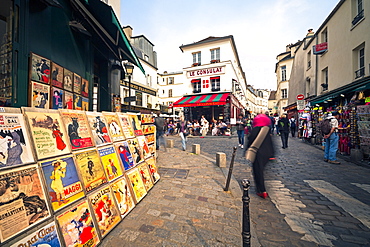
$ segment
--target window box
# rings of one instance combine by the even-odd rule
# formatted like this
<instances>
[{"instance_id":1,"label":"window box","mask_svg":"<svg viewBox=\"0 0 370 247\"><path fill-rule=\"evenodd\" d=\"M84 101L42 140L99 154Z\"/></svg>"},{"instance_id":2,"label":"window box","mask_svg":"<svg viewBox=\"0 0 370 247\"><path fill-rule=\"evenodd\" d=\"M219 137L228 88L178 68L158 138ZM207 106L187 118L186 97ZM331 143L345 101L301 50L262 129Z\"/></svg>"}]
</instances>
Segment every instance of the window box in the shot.
<instances>
[{"instance_id":1,"label":"window box","mask_svg":"<svg viewBox=\"0 0 370 247\"><path fill-rule=\"evenodd\" d=\"M211 63L217 63L221 61L217 59L218 60L211 60Z\"/></svg>"},{"instance_id":2,"label":"window box","mask_svg":"<svg viewBox=\"0 0 370 247\"><path fill-rule=\"evenodd\" d=\"M359 70L355 71L355 79L362 77L365 75L365 67L360 68Z\"/></svg>"},{"instance_id":3,"label":"window box","mask_svg":"<svg viewBox=\"0 0 370 247\"><path fill-rule=\"evenodd\" d=\"M194 63L193 62L192 67L199 66L201 64L199 63Z\"/></svg>"}]
</instances>

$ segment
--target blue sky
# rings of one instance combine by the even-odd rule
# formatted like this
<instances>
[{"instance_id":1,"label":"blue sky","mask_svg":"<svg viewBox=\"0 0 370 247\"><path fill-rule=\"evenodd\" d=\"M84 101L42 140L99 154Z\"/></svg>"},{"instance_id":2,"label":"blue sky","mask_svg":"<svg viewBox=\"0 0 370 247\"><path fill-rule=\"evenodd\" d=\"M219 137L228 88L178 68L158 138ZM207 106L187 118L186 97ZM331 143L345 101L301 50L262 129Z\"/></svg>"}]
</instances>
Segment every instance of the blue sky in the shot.
<instances>
[{"instance_id":1,"label":"blue sky","mask_svg":"<svg viewBox=\"0 0 370 247\"><path fill-rule=\"evenodd\" d=\"M178 46L195 42L211 36L220 37L233 34L243 70L246 75L247 83L252 85L256 88L276 89L276 76L274 72L277 55L285 51L286 45L302 40L311 27L315 32L324 21L337 4L339 0L236 0L189 0L185 1L173 0L149 0L145 1L133 0L121 0L121 12L120 21L123 26L130 25L133 29L133 36L144 35L155 45L153 49L157 52L158 60L158 73L168 72L181 71L184 63L182 53Z\"/></svg>"}]
</instances>

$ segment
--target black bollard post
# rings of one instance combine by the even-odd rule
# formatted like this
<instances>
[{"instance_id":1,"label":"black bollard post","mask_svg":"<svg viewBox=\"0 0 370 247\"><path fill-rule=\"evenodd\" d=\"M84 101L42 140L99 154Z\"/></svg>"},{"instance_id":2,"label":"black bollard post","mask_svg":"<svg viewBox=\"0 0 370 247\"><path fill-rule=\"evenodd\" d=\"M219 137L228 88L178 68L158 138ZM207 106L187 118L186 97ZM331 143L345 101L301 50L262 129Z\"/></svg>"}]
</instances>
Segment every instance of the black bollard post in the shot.
<instances>
[{"instance_id":1,"label":"black bollard post","mask_svg":"<svg viewBox=\"0 0 370 247\"><path fill-rule=\"evenodd\" d=\"M250 220L249 207L250 199L248 193L248 191L250 187L250 181L246 179L243 179L241 183L242 183L243 189L243 195L242 199L243 203L243 212L242 227L242 231L243 247L250 247L251 245L251 240L250 242L251 237L250 228Z\"/></svg>"},{"instance_id":2,"label":"black bollard post","mask_svg":"<svg viewBox=\"0 0 370 247\"><path fill-rule=\"evenodd\" d=\"M231 178L233 167L235 156L237 148L236 146L234 147L233 148L233 152L231 162L229 167L229 171L226 183L224 190L224 191L228 191Z\"/></svg>"}]
</instances>

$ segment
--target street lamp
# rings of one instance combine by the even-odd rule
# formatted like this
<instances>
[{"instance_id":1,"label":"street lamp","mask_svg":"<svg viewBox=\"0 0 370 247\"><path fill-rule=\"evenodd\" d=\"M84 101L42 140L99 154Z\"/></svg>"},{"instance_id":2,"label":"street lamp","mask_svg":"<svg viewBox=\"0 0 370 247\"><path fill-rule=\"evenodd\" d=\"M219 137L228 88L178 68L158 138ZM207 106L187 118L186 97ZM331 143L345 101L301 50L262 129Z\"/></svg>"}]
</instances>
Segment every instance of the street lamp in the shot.
<instances>
[{"instance_id":1,"label":"street lamp","mask_svg":"<svg viewBox=\"0 0 370 247\"><path fill-rule=\"evenodd\" d=\"M130 63L126 63L125 66L126 74L128 75L129 81L129 101L128 110L131 110L131 77L133 72L134 66Z\"/></svg>"}]
</instances>

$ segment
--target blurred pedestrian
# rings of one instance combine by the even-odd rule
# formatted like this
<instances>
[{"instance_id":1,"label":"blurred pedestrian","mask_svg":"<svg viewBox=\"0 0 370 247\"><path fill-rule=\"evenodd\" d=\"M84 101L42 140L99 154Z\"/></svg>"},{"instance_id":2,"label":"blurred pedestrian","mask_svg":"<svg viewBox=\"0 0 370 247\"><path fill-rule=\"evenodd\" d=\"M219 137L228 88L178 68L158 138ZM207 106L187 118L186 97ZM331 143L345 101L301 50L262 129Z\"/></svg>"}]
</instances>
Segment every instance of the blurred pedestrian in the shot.
<instances>
[{"instance_id":1,"label":"blurred pedestrian","mask_svg":"<svg viewBox=\"0 0 370 247\"><path fill-rule=\"evenodd\" d=\"M278 121L279 131L281 136L282 146L283 149L288 148L288 140L290 128L289 124L289 120L287 118L286 114L282 114L280 120Z\"/></svg>"},{"instance_id":2,"label":"blurred pedestrian","mask_svg":"<svg viewBox=\"0 0 370 247\"><path fill-rule=\"evenodd\" d=\"M238 117L238 119L236 121L236 126L238 138L239 146L242 150L244 147L244 136L246 124L246 120L244 118L243 114L239 114Z\"/></svg>"},{"instance_id":3,"label":"blurred pedestrian","mask_svg":"<svg viewBox=\"0 0 370 247\"><path fill-rule=\"evenodd\" d=\"M289 120L290 128L290 130L292 137L295 137L296 127L296 121L293 115Z\"/></svg>"},{"instance_id":4,"label":"blurred pedestrian","mask_svg":"<svg viewBox=\"0 0 370 247\"><path fill-rule=\"evenodd\" d=\"M336 155L338 148L339 137L338 132L338 123L339 113L335 111L331 113L331 116L328 116L327 119L330 119L331 128L330 132L322 137L326 140L325 146L325 150L324 161L334 164L339 164L341 163L337 160Z\"/></svg>"},{"instance_id":5,"label":"blurred pedestrian","mask_svg":"<svg viewBox=\"0 0 370 247\"><path fill-rule=\"evenodd\" d=\"M165 119L159 116L153 116L155 117L154 124L156 127L156 150L159 150L161 142L163 144L164 150L165 151L166 151L166 147L164 138L165 120Z\"/></svg>"},{"instance_id":6,"label":"blurred pedestrian","mask_svg":"<svg viewBox=\"0 0 370 247\"><path fill-rule=\"evenodd\" d=\"M183 115L182 117L181 115L180 120L177 125L177 127L179 130L179 135L181 138L181 142L183 151L186 151L187 136L188 136L190 132L189 131L187 124L187 120L186 122Z\"/></svg>"},{"instance_id":7,"label":"blurred pedestrian","mask_svg":"<svg viewBox=\"0 0 370 247\"><path fill-rule=\"evenodd\" d=\"M265 166L269 160L274 155L274 151L271 137L270 133L270 129L271 121L269 117L264 114L258 114L253 120L253 127L251 132L248 137L248 148L246 152L246 156L247 162L252 164L253 170L253 174L255 182L257 195L263 198L267 198L268 194L265 187L264 180L264 170Z\"/></svg>"},{"instance_id":8,"label":"blurred pedestrian","mask_svg":"<svg viewBox=\"0 0 370 247\"><path fill-rule=\"evenodd\" d=\"M204 116L203 114L200 121L202 127L201 128L201 132L202 136L206 136L208 131L209 126L209 122L208 121Z\"/></svg>"}]
</instances>

